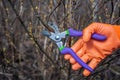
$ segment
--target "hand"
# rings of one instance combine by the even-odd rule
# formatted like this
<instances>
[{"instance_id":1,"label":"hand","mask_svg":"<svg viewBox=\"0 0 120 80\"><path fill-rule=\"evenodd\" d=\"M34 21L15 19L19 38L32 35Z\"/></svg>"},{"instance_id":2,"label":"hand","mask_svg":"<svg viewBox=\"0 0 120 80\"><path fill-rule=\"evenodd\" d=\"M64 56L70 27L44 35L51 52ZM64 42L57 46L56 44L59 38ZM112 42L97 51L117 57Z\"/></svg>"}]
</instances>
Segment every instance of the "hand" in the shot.
<instances>
[{"instance_id":1,"label":"hand","mask_svg":"<svg viewBox=\"0 0 120 80\"><path fill-rule=\"evenodd\" d=\"M113 27L114 27L113 25L100 23L92 23L92 24L87 27L87 28L83 30L83 36L71 47L73 50L79 57L80 58L86 63L88 63L89 66L93 69L98 65L100 61L110 54L111 54L113 50L118 49L116 48L120 47L120 40L118 36L118 35ZM83 66L81 66L68 54L67 54L63 57L67 60L69 60L72 65L72 69L74 70L77 70L81 68ZM105 36L108 38L104 41L99 41L92 39L91 40L91 36L93 33L97 33ZM87 70L84 70L83 73L84 76L87 76L91 73Z\"/></svg>"}]
</instances>

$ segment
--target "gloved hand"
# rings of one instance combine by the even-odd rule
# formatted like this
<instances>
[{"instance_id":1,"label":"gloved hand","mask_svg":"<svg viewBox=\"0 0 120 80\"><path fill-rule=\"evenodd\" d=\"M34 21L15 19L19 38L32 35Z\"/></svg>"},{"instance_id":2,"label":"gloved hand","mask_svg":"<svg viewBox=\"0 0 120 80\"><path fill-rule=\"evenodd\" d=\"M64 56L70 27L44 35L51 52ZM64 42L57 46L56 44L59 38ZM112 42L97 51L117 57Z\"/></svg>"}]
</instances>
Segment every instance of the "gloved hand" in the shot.
<instances>
[{"instance_id":1,"label":"gloved hand","mask_svg":"<svg viewBox=\"0 0 120 80\"><path fill-rule=\"evenodd\" d=\"M92 23L92 24L88 26L88 27L83 30L83 36L71 47L76 54L86 63L88 63L89 66L93 69L98 65L100 61L110 54L111 54L113 50L118 49L116 48L120 47L120 26L107 24L99 23ZM67 54L63 57L67 60L69 60L72 65L72 69L75 70L77 70L81 68L83 66L81 66L68 54ZM93 33L97 33L105 36L108 38L104 41L100 41L92 39L91 40L91 36ZM87 70L84 70L83 73L84 76L87 76L91 73Z\"/></svg>"}]
</instances>

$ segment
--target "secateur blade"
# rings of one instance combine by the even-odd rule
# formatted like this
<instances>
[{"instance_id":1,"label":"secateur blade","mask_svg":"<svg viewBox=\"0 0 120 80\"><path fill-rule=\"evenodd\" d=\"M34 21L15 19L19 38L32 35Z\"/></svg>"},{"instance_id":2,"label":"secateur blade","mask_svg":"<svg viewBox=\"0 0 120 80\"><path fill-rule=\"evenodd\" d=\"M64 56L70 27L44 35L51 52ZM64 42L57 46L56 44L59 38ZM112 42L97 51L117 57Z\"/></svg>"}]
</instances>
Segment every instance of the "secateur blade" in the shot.
<instances>
[{"instance_id":1,"label":"secateur blade","mask_svg":"<svg viewBox=\"0 0 120 80\"><path fill-rule=\"evenodd\" d=\"M45 36L49 37L51 35L50 32L46 31L48 30L43 30L41 33Z\"/></svg>"},{"instance_id":2,"label":"secateur blade","mask_svg":"<svg viewBox=\"0 0 120 80\"><path fill-rule=\"evenodd\" d=\"M58 27L55 23L51 22L48 22L48 25L56 32L54 33L59 33L59 31Z\"/></svg>"}]
</instances>

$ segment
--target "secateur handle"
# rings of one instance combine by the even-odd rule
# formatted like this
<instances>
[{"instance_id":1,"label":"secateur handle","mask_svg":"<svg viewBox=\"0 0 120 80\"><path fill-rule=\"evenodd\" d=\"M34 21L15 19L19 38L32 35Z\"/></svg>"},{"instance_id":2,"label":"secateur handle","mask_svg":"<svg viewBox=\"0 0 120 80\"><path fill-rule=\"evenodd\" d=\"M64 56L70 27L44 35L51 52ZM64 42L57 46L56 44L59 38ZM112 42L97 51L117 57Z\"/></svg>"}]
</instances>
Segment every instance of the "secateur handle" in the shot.
<instances>
[{"instance_id":1,"label":"secateur handle","mask_svg":"<svg viewBox=\"0 0 120 80\"><path fill-rule=\"evenodd\" d=\"M76 62L80 63L78 64L80 65L84 68L90 71L91 72L93 72L93 69L86 64L86 63L81 60L71 48L66 47L64 48L60 51L62 55L63 54L70 54L76 61Z\"/></svg>"},{"instance_id":2,"label":"secateur handle","mask_svg":"<svg viewBox=\"0 0 120 80\"><path fill-rule=\"evenodd\" d=\"M82 31L78 31L74 30L71 28L67 30L69 31L68 32L70 36L77 36L81 37L83 34L83 32ZM93 39L97 40L102 41L107 39L107 37L103 35L95 33L93 33L91 37Z\"/></svg>"}]
</instances>

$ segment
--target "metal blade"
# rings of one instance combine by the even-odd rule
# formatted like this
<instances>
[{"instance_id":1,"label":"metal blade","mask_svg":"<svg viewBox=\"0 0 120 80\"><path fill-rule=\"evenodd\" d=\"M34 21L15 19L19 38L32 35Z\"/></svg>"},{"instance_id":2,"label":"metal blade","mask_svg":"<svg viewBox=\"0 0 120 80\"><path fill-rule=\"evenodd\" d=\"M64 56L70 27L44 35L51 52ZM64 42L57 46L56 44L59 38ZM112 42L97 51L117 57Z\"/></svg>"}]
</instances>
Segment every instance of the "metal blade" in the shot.
<instances>
[{"instance_id":1,"label":"metal blade","mask_svg":"<svg viewBox=\"0 0 120 80\"><path fill-rule=\"evenodd\" d=\"M59 47L57 48L61 48L63 46L63 42L61 40L60 42L56 42L56 45Z\"/></svg>"},{"instance_id":2,"label":"metal blade","mask_svg":"<svg viewBox=\"0 0 120 80\"><path fill-rule=\"evenodd\" d=\"M44 30L40 33L43 33L41 34L48 37L52 35L46 30Z\"/></svg>"},{"instance_id":3,"label":"metal blade","mask_svg":"<svg viewBox=\"0 0 120 80\"><path fill-rule=\"evenodd\" d=\"M61 38L62 40L62 38L66 38L66 31L62 32L58 34Z\"/></svg>"},{"instance_id":4,"label":"metal blade","mask_svg":"<svg viewBox=\"0 0 120 80\"><path fill-rule=\"evenodd\" d=\"M48 22L48 25L56 32L54 33L59 33L59 31L58 27L55 23L51 22Z\"/></svg>"}]
</instances>

